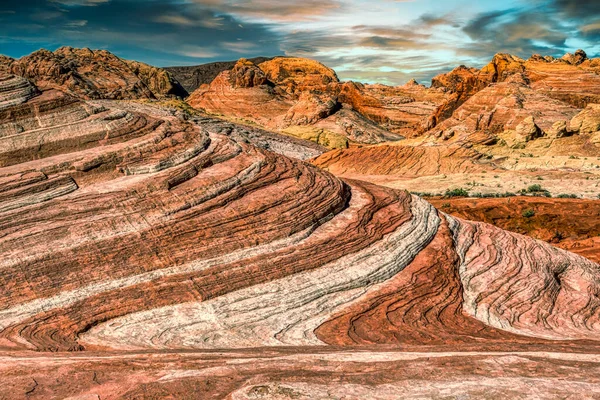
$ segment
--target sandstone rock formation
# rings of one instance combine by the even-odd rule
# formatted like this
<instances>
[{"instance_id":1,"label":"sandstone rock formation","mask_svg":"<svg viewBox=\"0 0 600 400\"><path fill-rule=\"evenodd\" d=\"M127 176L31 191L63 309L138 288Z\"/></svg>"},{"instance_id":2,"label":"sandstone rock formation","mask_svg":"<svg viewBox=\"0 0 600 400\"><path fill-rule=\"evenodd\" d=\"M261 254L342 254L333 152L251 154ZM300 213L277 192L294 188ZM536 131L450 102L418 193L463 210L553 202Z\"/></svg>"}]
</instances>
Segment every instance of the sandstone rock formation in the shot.
<instances>
[{"instance_id":1,"label":"sandstone rock formation","mask_svg":"<svg viewBox=\"0 0 600 400\"><path fill-rule=\"evenodd\" d=\"M600 61L588 59L586 53L579 49L574 55L567 54L561 59L557 59L535 55L528 60L524 60L508 54L497 54L490 63L480 70L462 66L447 74L439 75L432 80L432 87L442 88L453 94L449 100L440 106L435 115L437 123L450 118L457 109L472 96L494 83L514 81L516 76L537 93L568 104L576 108L583 108L590 103L600 103L600 82L597 72L600 68Z\"/></svg>"},{"instance_id":2,"label":"sandstone rock formation","mask_svg":"<svg viewBox=\"0 0 600 400\"><path fill-rule=\"evenodd\" d=\"M139 62L122 60L106 50L77 49L69 47L62 47L54 52L40 50L18 60L7 58L0 60L0 70L27 78L33 82L41 89L57 89L85 99L97 99L102 98L117 99L158 98L170 96L186 97L187 93L168 72Z\"/></svg>"},{"instance_id":3,"label":"sandstone rock formation","mask_svg":"<svg viewBox=\"0 0 600 400\"><path fill-rule=\"evenodd\" d=\"M245 59L239 60L232 69L219 74L210 85L202 86L189 97L188 103L192 106L210 113L234 119L239 122L252 123L273 130L303 137L313 137L315 131L323 131L329 137L343 137L361 143L376 143L389 140L397 140L402 137L380 127L366 116L349 107L343 107L339 100L340 83L334 71L315 61L305 59L278 57L257 65ZM347 147L347 142L335 147Z\"/></svg>"},{"instance_id":4,"label":"sandstone rock formation","mask_svg":"<svg viewBox=\"0 0 600 400\"><path fill-rule=\"evenodd\" d=\"M574 117L570 122L570 129L575 132L582 134L591 134L600 131L600 104L588 104L588 106L581 112Z\"/></svg>"},{"instance_id":5,"label":"sandstone rock formation","mask_svg":"<svg viewBox=\"0 0 600 400\"><path fill-rule=\"evenodd\" d=\"M257 66L266 74L269 81L291 94L298 94L302 92L325 91L330 83L338 83L339 81L335 71L316 61L308 59L288 57L277 57L271 60L265 61Z\"/></svg>"},{"instance_id":6,"label":"sandstone rock formation","mask_svg":"<svg viewBox=\"0 0 600 400\"><path fill-rule=\"evenodd\" d=\"M450 394L509 397L542 381L544 396L564 396L576 390L592 397L599 394L600 264L534 239L480 222L471 222L447 214L414 194L361 181L341 178L299 159L320 156L321 147L212 118L191 117L140 102L84 101L43 84L40 91L22 77L0 77L0 379L0 398L190 397L202 393L215 398L428 397ZM329 88L340 85L317 66L298 71L296 61L286 60L264 68L244 62L223 73L193 97L216 108L237 106L239 114L267 124L287 115L303 128L328 123L376 142L378 131L359 132L356 127L369 120L351 107L328 107ZM492 175L500 168L466 141L444 145L356 147L324 154L312 162L343 173L348 167L361 174L398 174L408 177L463 172ZM314 107L328 115L314 123L308 111ZM543 117L529 121L542 129Z\"/></svg>"},{"instance_id":7,"label":"sandstone rock formation","mask_svg":"<svg viewBox=\"0 0 600 400\"><path fill-rule=\"evenodd\" d=\"M307 164L264 150L214 131L210 124L187 122L173 117L145 115L105 102L95 107L50 90L22 104L4 107L5 128L0 149L2 192L0 207L2 306L0 310L0 346L12 349L63 350L98 350L239 348L282 345L301 346L330 344L441 343L475 337L491 342L544 343L544 339L563 340L580 339L595 340L598 301L592 296L600 266L577 256L485 224L471 223L445 215L417 196L356 181L344 181ZM440 305L437 321L420 328L421 337L406 333L421 323L414 312L428 303L413 303L419 290L449 303ZM415 287L410 277L428 273L435 266L437 276L452 280L441 293L431 285L428 289ZM495 301L501 294L513 299L510 303ZM397 317L385 316L390 306ZM506 294L497 288L507 283ZM500 274L509 281L495 281ZM514 274L501 274L509 268Z\"/></svg>"},{"instance_id":8,"label":"sandstone rock formation","mask_svg":"<svg viewBox=\"0 0 600 400\"><path fill-rule=\"evenodd\" d=\"M464 219L489 223L504 229L536 238L551 243L556 246L576 253L596 262L600 262L600 202L593 200L571 199L555 199L539 197L514 197L498 199L491 198L485 199L429 199L431 203L445 212ZM533 211L533 217L526 213L529 210Z\"/></svg>"},{"instance_id":9,"label":"sandstone rock formation","mask_svg":"<svg viewBox=\"0 0 600 400\"><path fill-rule=\"evenodd\" d=\"M389 175L399 177L420 177L444 174L481 172L495 169L493 165L482 163L482 155L474 150L459 146L377 146L361 148L357 147L346 150L337 150L326 153L312 160L312 163L337 175L361 175L365 177L376 175Z\"/></svg>"},{"instance_id":10,"label":"sandstone rock formation","mask_svg":"<svg viewBox=\"0 0 600 400\"><path fill-rule=\"evenodd\" d=\"M550 130L556 122L569 120L578 113L578 109L568 104L552 98L540 93L527 84L523 74L519 73L502 82L491 84L473 95L454 111L451 117L438 124L430 133L439 138L450 132L454 141L479 141L491 143L500 136L504 140L509 140L511 145L523 143L543 136L545 132ZM502 137L502 132L507 132L506 137Z\"/></svg>"},{"instance_id":11,"label":"sandstone rock formation","mask_svg":"<svg viewBox=\"0 0 600 400\"><path fill-rule=\"evenodd\" d=\"M392 133L396 133L405 137L411 137L416 136L430 129L431 119L437 108L448 99L449 93L443 90L435 89L430 89L413 81L405 85L393 87L382 85L365 85L353 82L344 83L340 88L339 98L340 102L348 104L366 118Z\"/></svg>"},{"instance_id":12,"label":"sandstone rock formation","mask_svg":"<svg viewBox=\"0 0 600 400\"><path fill-rule=\"evenodd\" d=\"M37 89L26 80L26 79L12 75L4 75L0 77L0 91L2 94L2 99L0 103L0 109L8 108L10 106L17 105L27 101L39 93Z\"/></svg>"},{"instance_id":13,"label":"sandstone rock formation","mask_svg":"<svg viewBox=\"0 0 600 400\"><path fill-rule=\"evenodd\" d=\"M188 93L192 93L202 85L211 83L221 72L232 69L237 62L237 61L216 62L193 66L185 66L165 67L164 70L168 71L182 86ZM249 58L252 63L257 64L270 60L272 58L264 57Z\"/></svg>"}]
</instances>

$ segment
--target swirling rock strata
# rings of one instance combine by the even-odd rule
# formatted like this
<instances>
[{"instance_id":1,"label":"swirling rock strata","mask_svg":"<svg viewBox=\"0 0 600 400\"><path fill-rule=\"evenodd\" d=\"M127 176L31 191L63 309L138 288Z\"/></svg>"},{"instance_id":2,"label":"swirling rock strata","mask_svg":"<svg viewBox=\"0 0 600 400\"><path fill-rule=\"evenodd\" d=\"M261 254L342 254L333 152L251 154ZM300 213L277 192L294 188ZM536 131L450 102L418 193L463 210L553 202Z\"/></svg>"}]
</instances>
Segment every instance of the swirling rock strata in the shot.
<instances>
[{"instance_id":1,"label":"swirling rock strata","mask_svg":"<svg viewBox=\"0 0 600 400\"><path fill-rule=\"evenodd\" d=\"M594 200L572 199L562 199L538 197L514 197L499 199L431 199L430 202L437 207L441 207L446 213L468 220L485 222L513 232L522 234L551 243L555 246L576 253L596 262L600 262L600 202ZM528 210L534 213L533 217L527 215Z\"/></svg>"},{"instance_id":2,"label":"swirling rock strata","mask_svg":"<svg viewBox=\"0 0 600 400\"><path fill-rule=\"evenodd\" d=\"M367 383L388 384L390 365L403 371L420 355L376 350L379 345L438 346L441 354L416 364L427 374L449 361L474 377L473 360L496 360L499 356L480 352L510 348L542 366L554 365L538 352L553 349L563 364L582 363L585 357L565 351L595 351L598 332L600 265L544 243L483 224L467 222L441 213L428 203L408 193L354 180L343 180L312 165L253 145L252 133L208 118L184 119L150 106L113 102L84 102L51 89L40 95L1 109L0 161L0 359L1 395L10 396L113 396L130 397L168 395L185 398L198 391L235 398L294 391L309 397L330 390L368 395ZM354 369L365 367L352 386L328 386ZM529 361L509 361L519 377L532 375ZM48 351L87 351L87 355L48 355ZM297 375L297 371L308 364L322 372ZM587 377L587 369L578 364L570 376ZM476 353L456 354L456 349L467 350L476 341ZM69 385L62 380L66 371L74 378ZM350 346L367 346L364 350L350 351ZM381 387L375 393L397 393ZM442 353L453 343L455 353ZM393 382L404 381L395 371ZM543 373L552 377L555 370L550 368ZM345 352L332 345L349 347Z\"/></svg>"},{"instance_id":3,"label":"swirling rock strata","mask_svg":"<svg viewBox=\"0 0 600 400\"><path fill-rule=\"evenodd\" d=\"M337 175L359 175L367 177L371 175L389 175L407 177L420 177L444 174L477 172L481 171L494 170L494 166L477 161L483 158L481 154L474 150L459 146L414 146L382 145L370 147L357 147L344 150L337 150L326 153L312 160L312 163Z\"/></svg>"}]
</instances>

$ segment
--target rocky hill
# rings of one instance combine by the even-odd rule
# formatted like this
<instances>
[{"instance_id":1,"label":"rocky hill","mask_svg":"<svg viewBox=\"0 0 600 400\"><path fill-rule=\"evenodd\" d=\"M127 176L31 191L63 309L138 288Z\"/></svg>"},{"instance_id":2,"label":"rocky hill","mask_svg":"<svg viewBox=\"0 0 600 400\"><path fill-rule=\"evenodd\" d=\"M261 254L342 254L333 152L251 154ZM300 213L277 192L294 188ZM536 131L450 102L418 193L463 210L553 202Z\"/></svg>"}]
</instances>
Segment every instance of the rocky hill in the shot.
<instances>
[{"instance_id":1,"label":"rocky hill","mask_svg":"<svg viewBox=\"0 0 600 400\"><path fill-rule=\"evenodd\" d=\"M28 79L35 83L40 89L56 89L84 99L134 99L145 98L150 99L170 97L186 97L187 93L168 71L139 62L124 60L105 50L78 49L69 47L62 47L53 52L46 50L40 50L17 60L7 57L0 57L0 72L14 74Z\"/></svg>"},{"instance_id":2,"label":"rocky hill","mask_svg":"<svg viewBox=\"0 0 600 400\"><path fill-rule=\"evenodd\" d=\"M164 70L168 71L182 86L190 94L202 85L211 83L221 72L232 69L238 61L235 61L226 61L216 62L193 66L181 66L165 67ZM273 59L269 57L255 57L248 60L254 63L257 64Z\"/></svg>"},{"instance_id":3,"label":"rocky hill","mask_svg":"<svg viewBox=\"0 0 600 400\"><path fill-rule=\"evenodd\" d=\"M600 265L542 242L492 226L453 217L408 192L337 177L293 156L318 149L290 139L269 150L256 145L244 126L208 118L191 118L154 105L108 101L85 101L53 89L40 90L21 77L7 76L0 79L0 300L0 396L10 398L92 398L189 397L201 393L216 398L422 397L456 384L469 396L485 395L507 397L530 382L555 382L541 388L546 396L565 396L575 388L593 396L598 393L597 381L600 319ZM335 74L323 79L309 73L301 79L285 76L283 65L258 71L250 64L238 66L239 73L222 75L223 86L253 88L275 81L273 96L302 87L337 84ZM491 368L483 387L479 377Z\"/></svg>"},{"instance_id":4,"label":"rocky hill","mask_svg":"<svg viewBox=\"0 0 600 400\"><path fill-rule=\"evenodd\" d=\"M431 96L443 93L436 101L439 106L430 108L419 131L413 124L413 134L403 133L407 140L375 147L361 146L325 154L314 161L316 165L342 176L433 195L443 195L447 191L462 189L478 197L503 196L525 192L529 195L544 195L597 199L600 195L600 100L599 59L589 59L583 50L558 59L535 55L527 60L505 54L498 54L482 69L460 67L434 78L431 88L420 88L421 93ZM371 110L355 105L362 115L369 115ZM528 188L537 186L545 190L528 192ZM384 88L389 92L398 89Z\"/></svg>"},{"instance_id":5,"label":"rocky hill","mask_svg":"<svg viewBox=\"0 0 600 400\"><path fill-rule=\"evenodd\" d=\"M351 93L339 80L334 71L320 63L307 59L278 57L257 65L247 60L241 59L230 71L224 71L208 85L202 86L191 95L187 101L192 106L212 114L221 115L241 122L252 123L282 133L305 138L311 138L332 148L344 148L348 146L348 140L360 143L377 143L402 139L402 136L385 129L370 118L375 112L361 114L360 106L367 106L367 101L361 102L363 91L357 90ZM350 104L350 100L360 105L357 109ZM373 107L382 107L382 102Z\"/></svg>"}]
</instances>

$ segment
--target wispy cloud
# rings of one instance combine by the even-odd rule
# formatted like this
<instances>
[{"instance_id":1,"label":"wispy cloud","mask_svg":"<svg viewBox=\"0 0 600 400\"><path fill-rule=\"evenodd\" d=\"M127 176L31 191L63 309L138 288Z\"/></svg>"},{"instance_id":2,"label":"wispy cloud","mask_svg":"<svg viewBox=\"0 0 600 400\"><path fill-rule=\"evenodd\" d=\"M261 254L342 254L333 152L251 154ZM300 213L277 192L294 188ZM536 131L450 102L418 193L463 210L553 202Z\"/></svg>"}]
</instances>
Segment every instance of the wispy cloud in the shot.
<instances>
[{"instance_id":1,"label":"wispy cloud","mask_svg":"<svg viewBox=\"0 0 600 400\"><path fill-rule=\"evenodd\" d=\"M393 0L279 0L54 0L1 0L0 5L0 52L17 57L41 47L55 48L64 45L106 48L121 56L157 65L190 64L243 57L268 56L283 54L315 58L337 70L341 78L400 84L412 78L425 82L439 72L461 64L482 66L497 52L511 52L523 58L537 52L557 56L583 46L591 56L600 53L600 0L507 0L503 2L459 0L438 1L434 0L405 1Z\"/></svg>"}]
</instances>

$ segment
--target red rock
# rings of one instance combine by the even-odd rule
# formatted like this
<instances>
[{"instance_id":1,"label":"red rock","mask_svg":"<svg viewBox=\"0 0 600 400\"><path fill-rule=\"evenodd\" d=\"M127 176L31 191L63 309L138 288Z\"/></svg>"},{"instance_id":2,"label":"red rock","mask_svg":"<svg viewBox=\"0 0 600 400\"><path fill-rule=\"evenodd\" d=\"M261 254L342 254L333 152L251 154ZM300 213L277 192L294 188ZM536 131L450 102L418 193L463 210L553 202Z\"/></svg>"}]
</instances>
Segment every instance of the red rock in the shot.
<instances>
[{"instance_id":1,"label":"red rock","mask_svg":"<svg viewBox=\"0 0 600 400\"><path fill-rule=\"evenodd\" d=\"M494 170L493 166L482 164L477 161L483 157L476 150L458 146L421 146L417 147L396 145L390 146L383 145L370 147L356 147L345 150L335 150L324 154L312 160L312 163L337 175L386 175L412 177L446 174L461 172L461 173L478 172L482 170Z\"/></svg>"},{"instance_id":2,"label":"red rock","mask_svg":"<svg viewBox=\"0 0 600 400\"><path fill-rule=\"evenodd\" d=\"M518 197L499 199L438 199L430 200L433 205L440 208L445 212L464 219L489 223L504 229L551 243L556 246L576 253L596 262L600 261L600 241L596 240L600 233L600 205L598 201L578 199L557 199L534 197ZM528 210L534 210L535 216L527 219L523 214Z\"/></svg>"},{"instance_id":3,"label":"red rock","mask_svg":"<svg viewBox=\"0 0 600 400\"><path fill-rule=\"evenodd\" d=\"M256 124L264 128L289 134L299 131L301 137L313 136L295 128L309 126L314 129L327 130L328 134L346 137L354 141L365 143L376 143L388 140L397 140L403 138L380 127L356 111L348 108L343 108L338 99L338 93L340 89L338 78L332 70L315 61L304 59L278 57L257 66L246 60L240 60L232 70L222 72L210 85L197 89L186 101L192 106L209 113Z\"/></svg>"},{"instance_id":4,"label":"red rock","mask_svg":"<svg viewBox=\"0 0 600 400\"><path fill-rule=\"evenodd\" d=\"M233 88L247 88L264 85L268 83L265 73L259 68L251 62L241 58L232 69L229 75L230 77L230 82Z\"/></svg>"},{"instance_id":5,"label":"red rock","mask_svg":"<svg viewBox=\"0 0 600 400\"><path fill-rule=\"evenodd\" d=\"M201 396L220 398L293 397L424 398L451 392L476 397L516 397L537 381L544 397L566 396L575 392L595 397L599 391L600 265L540 241L479 222L470 222L442 213L421 198L402 191L335 176L322 169L280 153L304 154L314 148L296 140L270 139L274 152L252 144L261 142L247 128L205 117L181 118L160 106L108 101L86 102L53 89L37 92L27 81L1 78L0 91L0 397L120 398ZM419 176L457 171L496 170L472 145L429 145L417 146L371 146L327 153L313 163L367 173L394 173ZM230 70L208 87L215 105L233 93L250 105L260 94L278 104L297 97L296 88L321 86L314 75L282 78L281 90L258 87L254 67L242 65L232 83ZM344 107L316 124L345 115L362 116Z\"/></svg>"},{"instance_id":6,"label":"red rock","mask_svg":"<svg viewBox=\"0 0 600 400\"><path fill-rule=\"evenodd\" d=\"M18 60L6 59L0 61L3 65L0 69L29 79L41 89L57 89L85 99L96 99L101 98L116 99L159 98L170 96L176 96L185 97L186 93L168 72L139 62L122 60L106 50L75 49L70 47L62 47L54 52L40 50Z\"/></svg>"}]
</instances>

